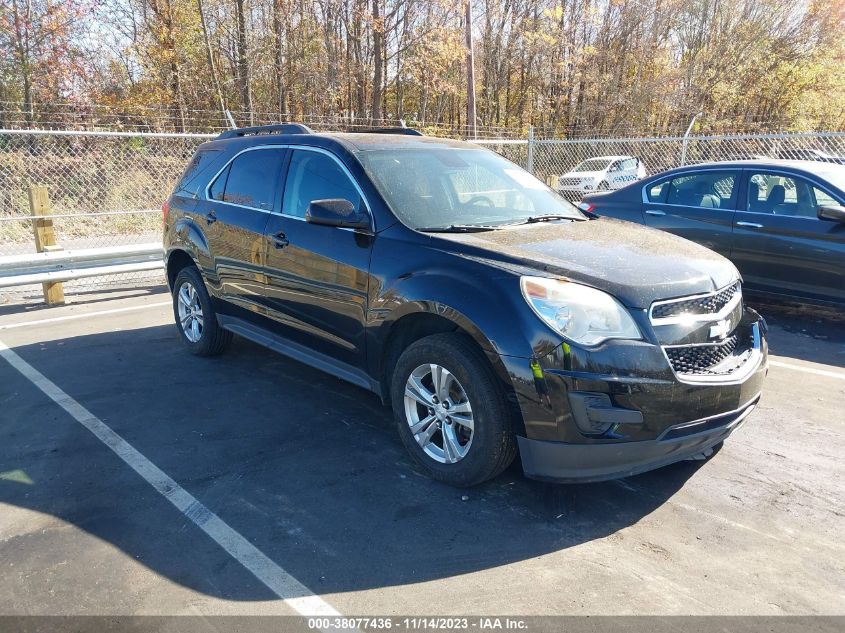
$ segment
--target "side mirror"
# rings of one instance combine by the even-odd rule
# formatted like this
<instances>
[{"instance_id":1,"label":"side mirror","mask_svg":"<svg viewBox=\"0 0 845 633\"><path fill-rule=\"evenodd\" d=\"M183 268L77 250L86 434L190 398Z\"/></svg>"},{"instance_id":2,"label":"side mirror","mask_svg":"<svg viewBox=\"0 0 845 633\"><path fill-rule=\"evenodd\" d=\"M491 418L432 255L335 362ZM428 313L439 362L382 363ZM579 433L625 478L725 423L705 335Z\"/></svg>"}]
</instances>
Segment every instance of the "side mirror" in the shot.
<instances>
[{"instance_id":1,"label":"side mirror","mask_svg":"<svg viewBox=\"0 0 845 633\"><path fill-rule=\"evenodd\" d=\"M822 220L835 221L833 222L845 223L845 206L837 205L831 205L827 206L823 206L818 209L818 218Z\"/></svg>"},{"instance_id":2,"label":"side mirror","mask_svg":"<svg viewBox=\"0 0 845 633\"><path fill-rule=\"evenodd\" d=\"M367 229L371 227L368 215L356 209L353 203L345 199L323 199L312 201L307 208L305 216L306 222L313 224L358 229Z\"/></svg>"}]
</instances>

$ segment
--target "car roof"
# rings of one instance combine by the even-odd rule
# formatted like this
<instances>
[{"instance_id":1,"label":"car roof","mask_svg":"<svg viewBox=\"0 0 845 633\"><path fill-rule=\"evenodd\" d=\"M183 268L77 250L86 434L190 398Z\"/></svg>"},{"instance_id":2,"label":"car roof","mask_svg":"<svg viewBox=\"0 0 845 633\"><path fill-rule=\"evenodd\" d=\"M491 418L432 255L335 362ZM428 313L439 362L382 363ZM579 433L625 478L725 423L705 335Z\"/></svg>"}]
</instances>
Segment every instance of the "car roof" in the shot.
<instances>
[{"instance_id":1,"label":"car roof","mask_svg":"<svg viewBox=\"0 0 845 633\"><path fill-rule=\"evenodd\" d=\"M589 158L581 162L586 162L589 160L608 160L625 159L634 158L633 156L623 155L609 155L605 156L598 156Z\"/></svg>"},{"instance_id":2,"label":"car roof","mask_svg":"<svg viewBox=\"0 0 845 633\"><path fill-rule=\"evenodd\" d=\"M845 165L830 162L809 160L765 159L750 159L746 160L726 161L716 161L692 164L672 169L662 173L671 173L694 170L698 168L733 168L738 169L751 167L760 168L784 168L796 171L822 175L826 173L845 175Z\"/></svg>"},{"instance_id":3,"label":"car roof","mask_svg":"<svg viewBox=\"0 0 845 633\"><path fill-rule=\"evenodd\" d=\"M443 138L417 135L382 133L321 132L319 133L287 133L257 134L214 139L203 144L203 148L218 149L233 147L246 148L257 145L304 145L327 148L339 145L348 152L353 153L374 150L397 149L479 149L480 147L469 142Z\"/></svg>"}]
</instances>

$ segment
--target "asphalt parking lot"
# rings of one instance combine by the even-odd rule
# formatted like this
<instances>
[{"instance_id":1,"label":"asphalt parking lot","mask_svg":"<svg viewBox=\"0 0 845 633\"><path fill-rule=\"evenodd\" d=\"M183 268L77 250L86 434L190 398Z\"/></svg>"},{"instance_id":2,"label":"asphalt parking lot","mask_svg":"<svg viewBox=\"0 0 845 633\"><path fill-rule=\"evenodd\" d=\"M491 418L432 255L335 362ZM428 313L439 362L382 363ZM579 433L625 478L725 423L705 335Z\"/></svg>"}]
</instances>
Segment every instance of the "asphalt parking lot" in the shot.
<instances>
[{"instance_id":1,"label":"asphalt parking lot","mask_svg":"<svg viewBox=\"0 0 845 633\"><path fill-rule=\"evenodd\" d=\"M0 305L0 410L0 611L4 614L280 614L333 609L342 614L657 614L845 614L845 412L845 321L764 305L770 323L771 367L762 403L740 430L707 462L687 462L614 483L560 486L526 480L517 465L483 487L461 492L425 478L405 455L388 412L373 395L240 339L219 359L190 357L180 346L165 291L133 290L81 297L60 309Z\"/></svg>"}]
</instances>

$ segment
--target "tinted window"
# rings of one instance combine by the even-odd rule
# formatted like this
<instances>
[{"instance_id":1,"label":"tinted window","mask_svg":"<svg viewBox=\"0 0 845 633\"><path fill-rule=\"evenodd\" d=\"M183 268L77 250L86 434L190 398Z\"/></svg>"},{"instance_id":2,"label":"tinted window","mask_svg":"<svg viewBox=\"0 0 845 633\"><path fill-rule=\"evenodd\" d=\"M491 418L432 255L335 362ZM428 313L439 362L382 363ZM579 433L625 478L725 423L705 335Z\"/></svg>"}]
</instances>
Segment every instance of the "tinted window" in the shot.
<instances>
[{"instance_id":1,"label":"tinted window","mask_svg":"<svg viewBox=\"0 0 845 633\"><path fill-rule=\"evenodd\" d=\"M223 196L226 183L229 172L230 166L227 166L218 176L210 187L209 192L210 198L219 201L223 200Z\"/></svg>"},{"instance_id":2,"label":"tinted window","mask_svg":"<svg viewBox=\"0 0 845 633\"><path fill-rule=\"evenodd\" d=\"M196 178L201 174L206 171L219 155L219 150L201 150L194 155L180 178L175 188L175 193L181 195L196 196L203 183L203 179Z\"/></svg>"},{"instance_id":3,"label":"tinted window","mask_svg":"<svg viewBox=\"0 0 845 633\"><path fill-rule=\"evenodd\" d=\"M284 195L283 214L304 218L309 204L314 200L331 199L345 199L353 203L356 208L360 208L361 199L353 183L336 161L325 154L304 150L294 150L287 175Z\"/></svg>"},{"instance_id":4,"label":"tinted window","mask_svg":"<svg viewBox=\"0 0 845 633\"><path fill-rule=\"evenodd\" d=\"M279 183L284 152L281 150L269 149L245 151L235 158L228 169L222 173L211 187L210 192L212 198L226 202L268 211L273 209L276 190Z\"/></svg>"},{"instance_id":5,"label":"tinted window","mask_svg":"<svg viewBox=\"0 0 845 633\"><path fill-rule=\"evenodd\" d=\"M734 191L737 179L735 172L721 172L709 171L696 174L682 176L672 179L669 183L669 190L665 201L669 204L708 208L732 208Z\"/></svg>"},{"instance_id":6,"label":"tinted window","mask_svg":"<svg viewBox=\"0 0 845 633\"><path fill-rule=\"evenodd\" d=\"M817 217L818 206L825 204L830 204L831 197L801 178L785 176L773 173L752 173L749 180L747 210L760 213L813 218Z\"/></svg>"}]
</instances>

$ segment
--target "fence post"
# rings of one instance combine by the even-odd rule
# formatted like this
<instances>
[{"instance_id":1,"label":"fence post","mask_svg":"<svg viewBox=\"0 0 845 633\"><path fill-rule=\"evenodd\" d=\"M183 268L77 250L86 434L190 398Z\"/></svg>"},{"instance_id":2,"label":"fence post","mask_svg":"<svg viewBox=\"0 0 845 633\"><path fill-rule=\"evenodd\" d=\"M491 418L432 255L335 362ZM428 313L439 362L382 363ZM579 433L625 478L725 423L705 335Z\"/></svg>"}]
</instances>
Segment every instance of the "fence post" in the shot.
<instances>
[{"instance_id":1,"label":"fence post","mask_svg":"<svg viewBox=\"0 0 845 633\"><path fill-rule=\"evenodd\" d=\"M698 112L692 119L685 133L683 138L682 151L680 165L681 167L685 166L688 144L689 136L697 119L703 115L703 112Z\"/></svg>"},{"instance_id":2,"label":"fence post","mask_svg":"<svg viewBox=\"0 0 845 633\"><path fill-rule=\"evenodd\" d=\"M528 129L527 152L527 164L526 169L529 173L534 174L534 127L530 125Z\"/></svg>"},{"instance_id":3,"label":"fence post","mask_svg":"<svg viewBox=\"0 0 845 633\"><path fill-rule=\"evenodd\" d=\"M62 250L61 246L56 245L52 219L33 219L33 227L37 253ZM48 216L52 213L47 186L29 186L29 197L31 216ZM60 305L65 303L62 282L46 282L42 284L45 302L49 305Z\"/></svg>"}]
</instances>

